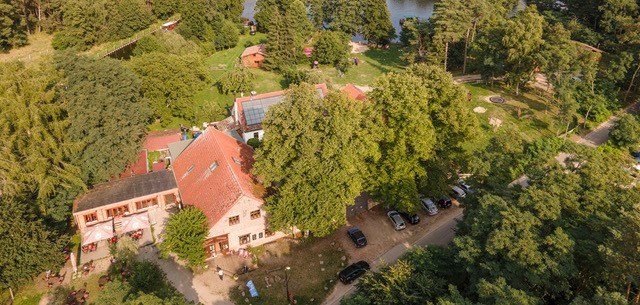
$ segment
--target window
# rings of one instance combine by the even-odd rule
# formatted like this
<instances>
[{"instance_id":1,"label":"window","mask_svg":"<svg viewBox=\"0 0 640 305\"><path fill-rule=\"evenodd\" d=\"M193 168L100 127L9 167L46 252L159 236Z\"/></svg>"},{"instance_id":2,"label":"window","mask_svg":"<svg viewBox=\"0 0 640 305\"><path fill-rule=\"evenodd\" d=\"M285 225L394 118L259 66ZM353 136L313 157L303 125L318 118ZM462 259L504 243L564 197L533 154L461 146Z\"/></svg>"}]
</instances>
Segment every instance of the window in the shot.
<instances>
[{"instance_id":1,"label":"window","mask_svg":"<svg viewBox=\"0 0 640 305\"><path fill-rule=\"evenodd\" d=\"M251 220L256 219L261 217L261 211L259 210L255 210L250 213L250 218L253 219Z\"/></svg>"},{"instance_id":2,"label":"window","mask_svg":"<svg viewBox=\"0 0 640 305\"><path fill-rule=\"evenodd\" d=\"M144 209L149 207L158 205L157 198L152 198L145 200L136 202L136 210L139 210Z\"/></svg>"},{"instance_id":3,"label":"window","mask_svg":"<svg viewBox=\"0 0 640 305\"><path fill-rule=\"evenodd\" d=\"M257 235L256 234L252 234L252 240L256 240L257 239Z\"/></svg>"},{"instance_id":4,"label":"window","mask_svg":"<svg viewBox=\"0 0 640 305\"><path fill-rule=\"evenodd\" d=\"M239 215L231 217L229 219L229 224L230 226L234 225L239 224L240 220L240 219Z\"/></svg>"},{"instance_id":5,"label":"window","mask_svg":"<svg viewBox=\"0 0 640 305\"><path fill-rule=\"evenodd\" d=\"M264 234L265 233L261 232L258 234L258 238L263 238L264 236Z\"/></svg>"},{"instance_id":6,"label":"window","mask_svg":"<svg viewBox=\"0 0 640 305\"><path fill-rule=\"evenodd\" d=\"M253 134L253 138L258 139L259 138L259 134L260 133L256 132Z\"/></svg>"},{"instance_id":7,"label":"window","mask_svg":"<svg viewBox=\"0 0 640 305\"><path fill-rule=\"evenodd\" d=\"M250 243L250 234L246 234L246 235L239 236L239 241L240 245L242 245Z\"/></svg>"},{"instance_id":8,"label":"window","mask_svg":"<svg viewBox=\"0 0 640 305\"><path fill-rule=\"evenodd\" d=\"M92 221L97 221L97 214L95 211L94 213L86 214L84 215L85 223L94 222Z\"/></svg>"},{"instance_id":9,"label":"window","mask_svg":"<svg viewBox=\"0 0 640 305\"><path fill-rule=\"evenodd\" d=\"M241 159L240 161L238 158L237 158L233 156L232 157L233 162L237 164L238 165L242 165Z\"/></svg>"},{"instance_id":10,"label":"window","mask_svg":"<svg viewBox=\"0 0 640 305\"><path fill-rule=\"evenodd\" d=\"M126 206L121 206L116 208L108 209L106 210L108 218L120 216L124 215L124 214L129 212L129 210L128 206L124 205Z\"/></svg>"}]
</instances>

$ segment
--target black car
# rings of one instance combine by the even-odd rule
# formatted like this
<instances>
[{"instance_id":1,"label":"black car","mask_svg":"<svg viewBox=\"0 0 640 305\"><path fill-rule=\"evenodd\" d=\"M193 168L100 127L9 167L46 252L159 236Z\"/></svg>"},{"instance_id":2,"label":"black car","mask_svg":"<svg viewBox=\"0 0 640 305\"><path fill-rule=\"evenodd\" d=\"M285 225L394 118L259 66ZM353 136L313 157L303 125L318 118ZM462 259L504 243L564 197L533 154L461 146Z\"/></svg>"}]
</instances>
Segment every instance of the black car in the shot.
<instances>
[{"instance_id":1,"label":"black car","mask_svg":"<svg viewBox=\"0 0 640 305\"><path fill-rule=\"evenodd\" d=\"M419 215L417 214L411 214L404 212L399 212L410 224L414 225L419 223L420 221Z\"/></svg>"},{"instance_id":2,"label":"black car","mask_svg":"<svg viewBox=\"0 0 640 305\"><path fill-rule=\"evenodd\" d=\"M352 240L357 248L363 247L367 245L367 240L364 234L363 233L360 229L356 227L352 227L347 230L348 235Z\"/></svg>"},{"instance_id":3,"label":"black car","mask_svg":"<svg viewBox=\"0 0 640 305\"><path fill-rule=\"evenodd\" d=\"M349 284L365 273L370 267L368 263L364 261L359 261L349 266L342 270L339 274L339 280L344 284Z\"/></svg>"},{"instance_id":4,"label":"black car","mask_svg":"<svg viewBox=\"0 0 640 305\"><path fill-rule=\"evenodd\" d=\"M442 197L438 202L439 207L442 208L448 208L452 206L452 202L451 198L446 197Z\"/></svg>"}]
</instances>

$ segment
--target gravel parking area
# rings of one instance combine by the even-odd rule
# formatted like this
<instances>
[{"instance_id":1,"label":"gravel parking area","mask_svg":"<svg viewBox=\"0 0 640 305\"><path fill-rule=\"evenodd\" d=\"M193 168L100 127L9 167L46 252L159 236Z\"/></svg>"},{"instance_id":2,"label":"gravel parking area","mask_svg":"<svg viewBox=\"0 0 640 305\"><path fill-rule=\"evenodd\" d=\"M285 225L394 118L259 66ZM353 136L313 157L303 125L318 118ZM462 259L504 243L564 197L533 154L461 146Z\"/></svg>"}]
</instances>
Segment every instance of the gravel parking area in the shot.
<instances>
[{"instance_id":1,"label":"gravel parking area","mask_svg":"<svg viewBox=\"0 0 640 305\"><path fill-rule=\"evenodd\" d=\"M459 213L460 208L453 206L448 209L440 209L439 215L429 216L423 211L418 212L421 219L419 224L415 225L407 224L406 230L396 231L393 227L386 214L388 210L381 206L377 206L372 209L359 214L347 220L349 225L341 228L334 234L345 250L349 254L350 260L354 262L360 260L371 261L377 258L384 253L395 246L403 243L409 245L413 243L432 228L437 226L442 222L451 219L450 215ZM358 227L365 235L368 242L367 246L358 249L347 235L346 230L353 226Z\"/></svg>"}]
</instances>

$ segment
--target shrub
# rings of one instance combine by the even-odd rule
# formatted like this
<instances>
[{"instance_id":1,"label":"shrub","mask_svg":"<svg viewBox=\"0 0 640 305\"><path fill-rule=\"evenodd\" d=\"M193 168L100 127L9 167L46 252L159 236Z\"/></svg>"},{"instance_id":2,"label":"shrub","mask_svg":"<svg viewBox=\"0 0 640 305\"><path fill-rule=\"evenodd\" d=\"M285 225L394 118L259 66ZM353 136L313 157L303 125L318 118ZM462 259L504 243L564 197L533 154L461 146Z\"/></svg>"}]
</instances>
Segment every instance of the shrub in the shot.
<instances>
[{"instance_id":1,"label":"shrub","mask_svg":"<svg viewBox=\"0 0 640 305\"><path fill-rule=\"evenodd\" d=\"M255 149L257 149L261 144L260 140L256 138L252 138L247 141L247 143L248 145Z\"/></svg>"}]
</instances>

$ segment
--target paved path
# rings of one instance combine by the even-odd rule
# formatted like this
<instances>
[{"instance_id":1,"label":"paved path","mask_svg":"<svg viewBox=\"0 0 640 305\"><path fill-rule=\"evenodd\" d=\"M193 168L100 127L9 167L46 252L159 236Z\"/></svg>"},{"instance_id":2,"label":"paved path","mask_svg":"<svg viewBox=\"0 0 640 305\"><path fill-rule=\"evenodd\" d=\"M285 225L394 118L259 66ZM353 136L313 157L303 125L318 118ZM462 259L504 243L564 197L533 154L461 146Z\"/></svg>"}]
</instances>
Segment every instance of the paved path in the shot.
<instances>
[{"instance_id":1,"label":"paved path","mask_svg":"<svg viewBox=\"0 0 640 305\"><path fill-rule=\"evenodd\" d=\"M453 238L455 234L454 230L457 222L462 218L462 209L460 209L458 213L452 214L449 219L442 223L437 227L428 232L412 244L407 242L397 245L376 259L371 265L372 270L375 271L379 270L383 266L395 263L402 255L415 246L438 245L444 246L448 244ZM350 285L345 285L338 283L330 295L328 296L323 305L339 305L343 297L351 294L356 290L355 283Z\"/></svg>"},{"instance_id":2,"label":"paved path","mask_svg":"<svg viewBox=\"0 0 640 305\"><path fill-rule=\"evenodd\" d=\"M229 288L238 284L228 275L221 281L217 276L214 270L209 269L201 274L195 274L190 270L178 264L171 259L159 259L156 247L145 247L140 251L139 258L141 259L153 262L159 265L162 270L166 273L167 278L178 291L182 293L187 300L201 303L205 305L235 305L226 298Z\"/></svg>"},{"instance_id":3,"label":"paved path","mask_svg":"<svg viewBox=\"0 0 640 305\"><path fill-rule=\"evenodd\" d=\"M574 142L585 145L592 147L596 147L603 144L608 140L610 136L610 132L619 118L615 114L608 119L597 127L592 131L585 135L574 140L576 141ZM632 104L625 108L624 112L631 114L640 114L640 101Z\"/></svg>"}]
</instances>

